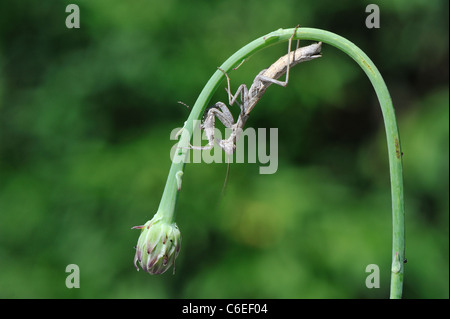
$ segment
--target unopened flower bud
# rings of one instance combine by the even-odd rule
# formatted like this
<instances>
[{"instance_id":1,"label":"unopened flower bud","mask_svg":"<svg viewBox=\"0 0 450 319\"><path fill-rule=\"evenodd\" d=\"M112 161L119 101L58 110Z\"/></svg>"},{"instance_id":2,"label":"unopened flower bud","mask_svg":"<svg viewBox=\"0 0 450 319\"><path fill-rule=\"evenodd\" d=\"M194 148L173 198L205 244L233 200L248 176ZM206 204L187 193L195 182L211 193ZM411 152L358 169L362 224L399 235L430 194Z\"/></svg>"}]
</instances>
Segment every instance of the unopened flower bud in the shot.
<instances>
[{"instance_id":1,"label":"unopened flower bud","mask_svg":"<svg viewBox=\"0 0 450 319\"><path fill-rule=\"evenodd\" d=\"M155 216L144 225L132 227L134 229L142 229L138 242L135 255L134 262L136 268L139 272L138 262L143 270L151 274L161 274L168 270L172 265L174 266L173 273L175 273L175 260L181 248L181 234L176 224L164 221L159 214L155 214Z\"/></svg>"}]
</instances>

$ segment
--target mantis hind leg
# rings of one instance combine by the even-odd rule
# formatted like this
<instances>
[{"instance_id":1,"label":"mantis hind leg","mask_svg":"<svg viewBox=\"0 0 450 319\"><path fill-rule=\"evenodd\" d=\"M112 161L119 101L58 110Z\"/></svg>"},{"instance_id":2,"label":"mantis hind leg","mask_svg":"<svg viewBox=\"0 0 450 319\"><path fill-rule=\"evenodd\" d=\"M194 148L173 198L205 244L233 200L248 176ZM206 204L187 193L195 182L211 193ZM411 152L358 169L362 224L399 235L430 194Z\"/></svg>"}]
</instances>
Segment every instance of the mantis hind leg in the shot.
<instances>
[{"instance_id":1,"label":"mantis hind leg","mask_svg":"<svg viewBox=\"0 0 450 319\"><path fill-rule=\"evenodd\" d=\"M258 76L260 81L273 83L281 86L286 87L288 83L289 79L289 74L291 62L291 51L292 41L299 27L299 25L297 25L294 30L294 31L289 40L288 45L287 63L286 68L286 76L285 81L281 81L265 76L262 75ZM295 53L298 48L299 48L299 44L300 40L297 40L296 49L293 54L292 61L295 61Z\"/></svg>"}]
</instances>

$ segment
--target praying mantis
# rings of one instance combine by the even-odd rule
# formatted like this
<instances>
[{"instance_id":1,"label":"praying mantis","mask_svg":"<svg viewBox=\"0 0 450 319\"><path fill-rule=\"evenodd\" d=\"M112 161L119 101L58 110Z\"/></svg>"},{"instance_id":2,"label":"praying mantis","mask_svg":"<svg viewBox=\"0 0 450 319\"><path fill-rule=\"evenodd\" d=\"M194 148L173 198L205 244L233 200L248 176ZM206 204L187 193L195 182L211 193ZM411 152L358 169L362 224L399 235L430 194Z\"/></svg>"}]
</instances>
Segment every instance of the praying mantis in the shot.
<instances>
[{"instance_id":1,"label":"praying mantis","mask_svg":"<svg viewBox=\"0 0 450 319\"><path fill-rule=\"evenodd\" d=\"M214 134L216 117L223 123L225 127L231 129L231 133L227 139L217 139L217 143L224 151L227 155L232 155L236 148L236 142L245 125L250 113L271 84L275 84L286 87L289 80L289 72L290 68L301 62L309 61L321 57L321 42L316 43L303 47L299 47L299 39L297 42L297 47L295 51L291 52L291 44L298 27L298 25L289 40L288 49L288 53L280 58L268 68L261 71L255 78L249 90L245 84L241 84L234 95L231 94L230 78L226 72L220 68L218 68L225 76L227 80L227 86L226 90L228 94L229 104L231 106L235 103L239 105L241 111L236 122L235 122L232 114L225 103L219 101L205 111L201 127L205 132L208 142L206 146L198 146L190 145L190 149L201 150L209 150L213 148L216 141ZM285 82L277 79L284 74L286 74ZM237 101L240 94L240 102Z\"/></svg>"}]
</instances>

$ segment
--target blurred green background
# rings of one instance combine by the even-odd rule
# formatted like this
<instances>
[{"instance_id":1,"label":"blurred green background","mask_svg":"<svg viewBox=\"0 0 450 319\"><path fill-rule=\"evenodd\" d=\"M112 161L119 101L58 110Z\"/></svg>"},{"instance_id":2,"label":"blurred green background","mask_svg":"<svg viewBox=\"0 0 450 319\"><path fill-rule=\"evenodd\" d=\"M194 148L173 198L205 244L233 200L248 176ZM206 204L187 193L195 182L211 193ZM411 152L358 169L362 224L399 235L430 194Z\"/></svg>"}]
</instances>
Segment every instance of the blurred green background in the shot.
<instances>
[{"instance_id":1,"label":"blurred green background","mask_svg":"<svg viewBox=\"0 0 450 319\"><path fill-rule=\"evenodd\" d=\"M191 105L217 67L242 46L274 29L301 26L325 29L350 39L374 61L384 78L394 101L403 147L407 238L404 298L449 298L449 172L448 1L403 0L383 1L166 1L24 1L2 0L0 4L0 298L385 298L389 296L391 249L391 209L387 152L382 115L372 87L362 70L346 54L324 44L322 59L294 67L287 88L271 86L252 113L247 127L279 128L279 168L274 175L259 175L259 164L232 164L225 197L219 198L226 172L226 164L187 164L177 209L177 223L184 235L176 272L155 276L134 270L133 259L139 232L129 228L145 223L157 210L170 165L169 153L175 141L169 139L170 131L182 125L189 112L178 100ZM233 88L242 83L250 84L257 73L287 52L287 43L264 49L230 74ZM70 29L65 27L66 4L78 3L81 13L81 29ZM377 3L380 9L380 29L365 28L366 4ZM366 289L366 265L378 264L381 276L380 289ZM66 265L74 263L80 267L80 289L66 289ZM211 102L227 100L225 91L219 89Z\"/></svg>"}]
</instances>

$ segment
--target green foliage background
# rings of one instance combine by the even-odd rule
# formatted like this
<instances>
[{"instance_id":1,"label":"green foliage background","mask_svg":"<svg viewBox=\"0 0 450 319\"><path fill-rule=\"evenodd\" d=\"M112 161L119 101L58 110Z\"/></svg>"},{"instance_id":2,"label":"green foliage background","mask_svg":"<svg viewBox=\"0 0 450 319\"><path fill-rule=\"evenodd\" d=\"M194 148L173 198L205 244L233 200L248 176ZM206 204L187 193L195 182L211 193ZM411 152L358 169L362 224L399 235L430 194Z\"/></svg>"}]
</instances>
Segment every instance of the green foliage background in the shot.
<instances>
[{"instance_id":1,"label":"green foliage background","mask_svg":"<svg viewBox=\"0 0 450 319\"><path fill-rule=\"evenodd\" d=\"M189 111L177 103L178 99L192 106L205 83L223 61L248 42L279 28L301 26L325 29L346 37L366 52L379 68L391 93L398 118L403 149L406 210L406 243L405 298L449 298L449 178L448 1L403 0L387 1L177 1L105 1L17 1L0 1L0 298L386 298L389 294L391 251L391 208L386 144L381 111L368 79L353 61L331 46L324 46L322 59L294 67L288 88L271 86L253 112L247 126L279 129L279 166L276 175L259 175L259 164L232 164L225 196L219 199L227 164L187 164L177 210L177 223L184 237L175 275L152 276L136 271L132 263L139 232L129 228L145 223L157 210L170 165L169 152L175 142L168 137L173 128L181 127ZM277 45L257 54L230 75L234 89L241 83L251 84L255 75L287 51L287 45ZM68 3L77 3L81 11L81 29L66 29L66 7ZM381 29L367 29L365 6L377 2L381 15ZM379 290L365 288L366 268L370 263L380 266L381 281ZM80 267L81 289L66 289L66 265L74 263ZM226 101L226 93L220 89L212 101Z\"/></svg>"}]
</instances>

